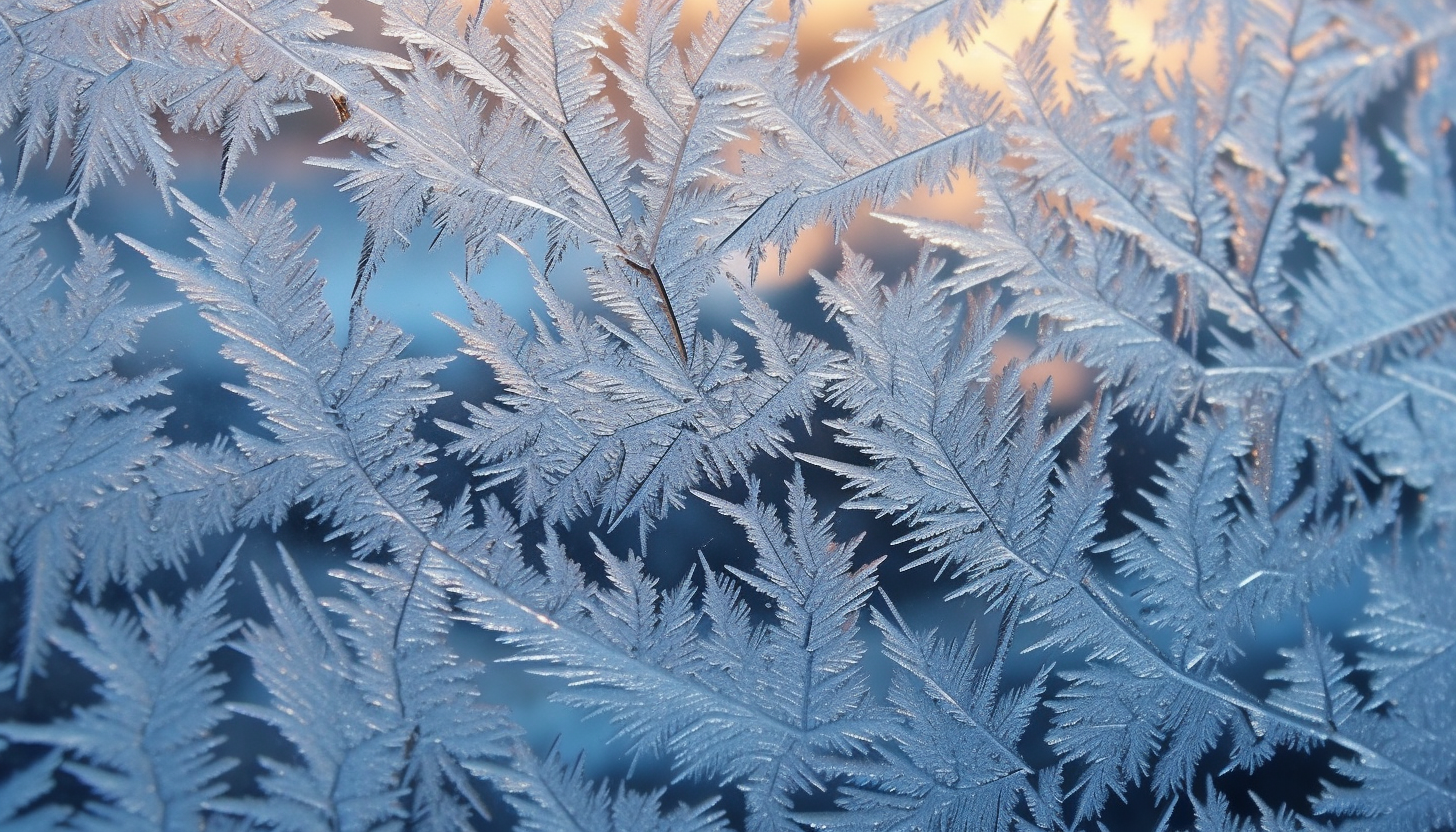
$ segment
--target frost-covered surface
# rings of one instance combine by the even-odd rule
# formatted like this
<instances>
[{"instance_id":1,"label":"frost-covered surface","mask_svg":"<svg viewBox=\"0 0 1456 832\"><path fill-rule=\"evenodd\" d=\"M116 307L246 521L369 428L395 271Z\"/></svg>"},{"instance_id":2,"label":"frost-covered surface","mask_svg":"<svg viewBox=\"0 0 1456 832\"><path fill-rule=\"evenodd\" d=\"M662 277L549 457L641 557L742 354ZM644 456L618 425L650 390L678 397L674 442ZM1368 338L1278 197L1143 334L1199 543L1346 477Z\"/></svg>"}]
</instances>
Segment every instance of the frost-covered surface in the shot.
<instances>
[{"instance_id":1,"label":"frost-covered surface","mask_svg":"<svg viewBox=\"0 0 1456 832\"><path fill-rule=\"evenodd\" d=\"M467 11L450 0L378 0L388 52L343 43L348 26L311 0L6 0L0 7L0 120L19 141L19 167L70 163L70 201L35 204L10 185L0 198L0 586L0 825L6 829L1079 830L1122 828L1425 830L1456 827L1456 559L1456 137L1456 8L1446 3L1244 0L1172 4L1151 34L1157 50L1185 51L1193 70L1152 63L1117 36L1122 4L922 1L878 5L829 58L801 59L802 5L725 1L709 15L668 2L519 2ZM315 164L338 169L365 231L348 317L335 320L291 203L229 191L220 214L177 190L164 129L222 134L221 187L288 113L331 98L341 121ZM442 357L423 356L386 310L369 307L370 282L450 278L389 273L389 252L425 222L465 243L459 347L497 386L440 419ZM223 391L255 412L206 445L169 437L168 379L197 356L138 373L127 360L151 319L161 314L201 316L238 372ZM810 331L751 280L816 224L841 233L869 210L925 248L904 274L882 275L870 250L815 278L824 326ZM35 231L140 166L197 231L190 251L74 223L75 263L47 262ZM873 113L837 93L827 67L989 48L1001 76L961 77L949 61L935 89L888 87ZM515 666L545 677L556 701L608 725L615 738L575 756L538 741L506 704ZM271 536L286 522L345 544L327 576L239 540ZM540 313L517 317L474 287L496 257L529 260ZM176 304L139 305L113 265L116 238L176 288ZM746 555L721 563L710 543L666 524L717 511ZM1085 366L1093 390L1069 407L1035 376L1045 360ZM976 207L918 217L909 195L954 186ZM1020 44L976 45L1010 12L1042 21ZM737 301L736 329L715 332L703 304L725 284ZM694 564L680 580L656 574L649 553L668 548ZM998 344L1030 328L1038 337L1027 361L1000 361ZM840 532L858 514L899 537ZM66 697L38 697L55 673L77 682ZM586 256L588 298L562 290Z\"/></svg>"}]
</instances>

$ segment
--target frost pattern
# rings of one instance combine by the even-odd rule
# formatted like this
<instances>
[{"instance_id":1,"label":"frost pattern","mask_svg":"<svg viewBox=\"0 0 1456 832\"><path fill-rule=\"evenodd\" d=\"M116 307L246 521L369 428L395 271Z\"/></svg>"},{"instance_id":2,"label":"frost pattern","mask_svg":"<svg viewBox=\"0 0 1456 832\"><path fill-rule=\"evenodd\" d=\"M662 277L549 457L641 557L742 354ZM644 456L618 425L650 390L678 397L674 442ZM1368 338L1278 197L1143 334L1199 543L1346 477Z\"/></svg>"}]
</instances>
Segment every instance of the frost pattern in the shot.
<instances>
[{"instance_id":1,"label":"frost pattern","mask_svg":"<svg viewBox=\"0 0 1456 832\"><path fill-rule=\"evenodd\" d=\"M70 199L31 205L13 185L0 198L0 584L8 662L0 665L0 821L7 829L328 830L1090 830L1129 826L1215 830L1424 830L1456 827L1451 527L1456 520L1456 335L1453 7L1448 3L1245 0L1176 4L1151 30L1159 50L1188 49L1209 72L1144 65L1116 27L1128 4L923 1L877 5L828 58L813 47L803 4L726 0L702 18L672 0L524 0L471 11L449 0L378 0L389 53L339 43L348 26L312 2L17 0L0 7L0 120L19 141L20 167L69 155ZM211 212L177 191L162 126L222 134L221 183L311 93L330 96L350 151L310 161L339 170L366 233L347 319L335 321L292 207L265 191ZM425 356L368 296L392 248L423 222L464 240L468 273L456 281L471 318L450 325L499 387L464 403L464 422L437 419L445 357ZM200 314L243 379L225 388L257 416L204 446L167 438L169 368L121 372L151 318ZM129 305L110 242L80 230L90 195L139 166L197 228L191 256L117 234L180 293L175 305ZM752 283L762 264L819 223L842 235L867 209L925 247L900 276L845 246L840 269L814 278L828 326L811 336ZM547 679L555 702L607 723L615 742L573 760L498 701L512 674L471 654L487 638L505 659ZM937 49L999 61L1000 79L966 79L946 63L933 90L885 76L881 109L862 112L837 90L829 69ZM305 515L353 555L321 575L316 552L246 555L238 530L266 538ZM518 321L478 290L494 257L526 257L543 314ZM662 530L712 511L734 526L731 563ZM47 266L37 231L70 207L78 257L61 271ZM976 208L953 218L918 216L908 195L970 189ZM1050 361L1086 368L1094 392L1068 407L1044 379ZM713 331L703 305L715 283L731 287L738 331ZM982 42L1013 11L1040 21L1019 45ZM1001 348L1020 330L1038 334L1028 359L1002 361ZM1275 789L1259 778L1293 759L1308 781ZM693 566L675 583L656 574L664 548ZM845 518L810 484L819 476L843 485ZM889 543L838 531L852 522L901 532ZM597 755L631 757L615 774L590 777ZM586 297L562 287L585 256ZM800 426L833 438L809 448ZM470 486L446 495L441 472ZM74 689L53 703L33 690Z\"/></svg>"}]
</instances>

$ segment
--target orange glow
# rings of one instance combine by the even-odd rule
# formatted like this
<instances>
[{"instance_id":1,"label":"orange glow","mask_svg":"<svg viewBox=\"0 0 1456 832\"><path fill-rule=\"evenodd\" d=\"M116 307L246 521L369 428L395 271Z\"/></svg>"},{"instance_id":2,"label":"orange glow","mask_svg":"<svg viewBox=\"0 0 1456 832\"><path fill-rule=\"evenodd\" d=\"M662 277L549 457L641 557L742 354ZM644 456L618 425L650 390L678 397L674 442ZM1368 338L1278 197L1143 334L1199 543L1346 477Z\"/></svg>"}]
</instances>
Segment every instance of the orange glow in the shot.
<instances>
[{"instance_id":1,"label":"orange glow","mask_svg":"<svg viewBox=\"0 0 1456 832\"><path fill-rule=\"evenodd\" d=\"M821 224L808 229L800 235L783 259L783 265L780 269L780 254L776 246L767 246L755 277L755 284L761 288L775 288L789 285L807 278L812 269L828 274L834 271L838 255L832 230L827 224Z\"/></svg>"},{"instance_id":2,"label":"orange glow","mask_svg":"<svg viewBox=\"0 0 1456 832\"><path fill-rule=\"evenodd\" d=\"M1018 385L1028 393L1050 382L1053 386L1049 405L1053 414L1070 412L1093 396L1093 372L1082 364L1063 358L1056 358L1023 366ZM1000 373L1014 361L1024 361L1032 355L1035 344L1025 336L1008 333L993 346L994 361L992 367L994 373Z\"/></svg>"},{"instance_id":3,"label":"orange glow","mask_svg":"<svg viewBox=\"0 0 1456 832\"><path fill-rule=\"evenodd\" d=\"M938 99L943 78L950 74L1001 97L1011 107L1003 75L1016 52L1044 28L1051 43L1047 56L1057 77L1057 96L1068 95L1067 83L1073 79L1077 21L1058 0L1024 0L1008 2L961 51L955 48L944 28L917 41L902 58L891 59L880 53L836 63L849 45L834 39L839 32L874 28L873 0L818 0L807 5L796 32L796 44L803 73L827 71L832 87L854 107L874 111L893 125L895 113L886 112L887 80ZM839 264L841 245L887 261L912 259L920 246L898 227L872 215L867 204L837 239L826 223L805 230L784 256L772 245L764 251L755 280L760 288L779 288L807 279L811 271L833 273ZM1158 25L1172 0L1136 0L1111 4L1106 22L1121 40L1117 51L1132 76L1151 72L1159 79L1179 78L1190 72L1209 79L1217 72L1217 43L1187 44L1159 42ZM949 187L934 192L923 186L881 211L972 225L981 202L974 177L963 171L952 176ZM1067 411L1091 395L1091 371L1072 361L1056 360L1027 366L1020 375L1024 389L1053 380L1053 409ZM719 0L684 0L674 40L684 49L709 16L719 13ZM996 347L998 366L1030 356L1034 345L1023 336L1009 336ZM495 2L487 16L487 26L500 33L510 29L505 14L510 2ZM752 153L756 141L749 136L726 149L724 162L733 167L740 149ZM617 19L629 27L638 12L635 0L626 0ZM475 12L482 0L462 0L462 26ZM771 12L781 19L788 16L788 0L777 0ZM744 277L744 262L736 259L728 271ZM1071 205L1067 209L1085 214L1085 206ZM1166 131L1168 124L1157 124L1155 130Z\"/></svg>"}]
</instances>

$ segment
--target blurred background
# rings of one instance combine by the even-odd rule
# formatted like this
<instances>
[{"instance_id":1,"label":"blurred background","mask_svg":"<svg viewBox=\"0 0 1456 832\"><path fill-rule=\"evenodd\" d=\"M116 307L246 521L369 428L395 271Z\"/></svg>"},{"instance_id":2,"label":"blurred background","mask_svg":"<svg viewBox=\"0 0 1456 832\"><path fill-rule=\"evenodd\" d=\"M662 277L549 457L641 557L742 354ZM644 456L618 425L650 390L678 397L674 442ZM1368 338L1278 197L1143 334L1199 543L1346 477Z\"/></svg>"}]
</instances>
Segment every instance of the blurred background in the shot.
<instances>
[{"instance_id":1,"label":"blurred background","mask_svg":"<svg viewBox=\"0 0 1456 832\"><path fill-rule=\"evenodd\" d=\"M311 253L328 282L326 298L338 320L345 320L364 234L352 204L335 187L337 172L305 163L310 156L339 157L368 150L344 140L320 146L317 141L338 126L330 99L311 93L308 110L281 118L281 135L242 160L225 193L218 194L221 141L205 134L165 135L179 162L176 187L212 213L272 187L275 200L293 200L300 229L319 228ZM833 88L861 110L884 104L887 78L934 93L942 71L958 72L989 90L1000 87L1001 50L1011 51L1047 19L1058 37L1067 38L1067 17L1053 12L1055 1L1008 2L976 43L960 51L940 37L925 38L903 58L836 61L845 52L834 33L874 24L868 1L821 0L806 7L800 32L800 55L806 68L827 68ZM148 404L173 408L165 429L172 440L208 443L218 434L258 424L241 399L218 386L242 381L242 373L218 354L220 340L185 302L148 324L139 350L119 368L125 373L179 366L167 401ZM454 355L459 339L438 317L469 319L450 277L466 277L464 243L426 226L414 232L407 250L394 250L368 287L367 306L414 336L410 354ZM872 258L880 270L893 275L913 263L920 247L895 227L863 210L837 242L827 226L808 231L782 260L768 255L755 288L796 328L843 347L837 327L826 323L809 273L833 274L842 260L842 244ZM557 683L534 677L512 664L496 664L488 699L511 707L538 753L556 743L569 757L584 753L589 775L624 777L637 786L664 786L671 777L655 760L630 760L625 743L610 743L610 725L547 701ZM893 526L862 513L839 513L835 527L842 540L863 532L862 560L890 555L881 571L885 589L916 628L939 627L946 637L961 638L973 623L996 632L979 601L947 601L930 568L901 573L897 566L910 560ZM140 173L101 189L73 219L95 236L123 233L170 253L192 257L190 222ZM702 551L710 564L751 568L753 553L737 528L695 499L657 525L645 552L654 575L670 586L688 574ZM298 508L282 529L249 531L244 556L278 578L277 542L300 560L320 595L335 591L326 573L348 557L347 546L323 541L328 532ZM1208 73L1215 68L1197 49L1159 44L1155 33L1161 2L1113 3L1113 19L1131 57L1130 71ZM538 307L525 261L507 250L468 282L523 322ZM465 422L463 403L487 400L497 391L487 368L462 355L436 378L450 394L431 413L432 418ZM64 198L69 164L63 147L51 166L17 170L14 136L0 143L0 171L31 200ZM1093 377L1080 364L1059 361L1031 366L1022 375L1027 386L1053 380L1055 412L1069 414L1093 396ZM1170 436L1127 431L1113 461L1123 482L1142 483L1175 449ZM895 208L896 212L971 223L979 201L967 177L947 192L916 191ZM1275 800L1299 800L1317 787L1310 758L1284 753L1249 785ZM124 271L133 303L175 303L184 299L131 249L117 243L117 265ZM345 42L403 54L398 43L378 37L380 10L366 0L334 0L327 8L355 27ZM1240 682L1263 691L1276 646L1298 641L1299 621L1280 621L1260 631ZM58 653L33 702L81 702L90 683ZM589 553L588 533L605 537L616 553L638 548L638 532L629 524L613 533L583 519L569 531L568 542ZM733 336L737 302L722 281L705 304L701 327ZM469 486L466 464L445 457L435 465L435 496L451 501ZM43 244L54 266L68 264L77 248L62 216L43 228ZM1157 822L1147 795L1112 809L1108 820L1128 829L1152 828ZM224 753L247 761L274 750L266 733L233 729ZM796 425L794 450L825 456L844 456L822 423L811 435ZM816 470L804 471L823 512L834 508L847 496L834 478ZM780 458L758 466L768 499L780 498L794 463ZM590 306L585 284L570 260L555 272L558 290L575 303ZM1002 363L1031 354L1034 332L1015 327L996 349ZM1348 621L1362 586L1322 599L1317 614ZM227 695L242 700L257 698L242 657L225 653L234 682ZM240 617L265 617L250 578L240 579L233 612ZM496 658L504 653L488 636L461 632L461 649L471 655ZM214 540L189 570L207 576L233 540ZM1010 670L1010 685L1031 678L1046 656L1020 656ZM718 790L710 784L676 784L668 799L699 800ZM889 674L868 627L871 662L882 690ZM231 774L237 788L246 788L259 771L247 762ZM428 420L420 425L423 435L441 445L450 437ZM707 14L714 0L690 0L685 17ZM1141 508L1131 488L1113 511ZM1052 50L1053 61L1065 72L1070 49ZM540 239L519 241L534 255L545 250ZM739 482L722 495L736 501L746 493ZM539 521L526 528L527 535L540 535ZM584 269L592 255L575 254Z\"/></svg>"}]
</instances>

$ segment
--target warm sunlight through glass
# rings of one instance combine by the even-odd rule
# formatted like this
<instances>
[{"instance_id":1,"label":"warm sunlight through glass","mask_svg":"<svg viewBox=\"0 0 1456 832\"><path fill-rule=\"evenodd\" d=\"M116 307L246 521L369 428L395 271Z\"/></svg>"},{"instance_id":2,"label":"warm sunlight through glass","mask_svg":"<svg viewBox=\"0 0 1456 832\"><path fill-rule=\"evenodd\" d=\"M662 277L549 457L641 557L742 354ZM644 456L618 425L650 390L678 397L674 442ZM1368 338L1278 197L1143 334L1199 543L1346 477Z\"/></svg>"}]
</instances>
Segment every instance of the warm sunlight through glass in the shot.
<instances>
[{"instance_id":1,"label":"warm sunlight through glass","mask_svg":"<svg viewBox=\"0 0 1456 832\"><path fill-rule=\"evenodd\" d=\"M0 811L4 832L1448 832L1456 819L1456 0L494 0L0 0Z\"/></svg>"}]
</instances>

